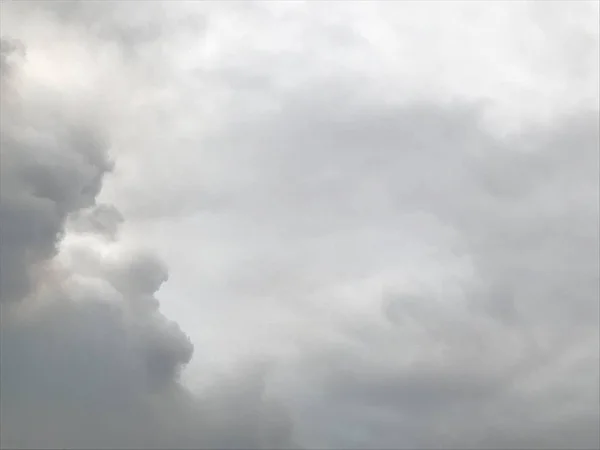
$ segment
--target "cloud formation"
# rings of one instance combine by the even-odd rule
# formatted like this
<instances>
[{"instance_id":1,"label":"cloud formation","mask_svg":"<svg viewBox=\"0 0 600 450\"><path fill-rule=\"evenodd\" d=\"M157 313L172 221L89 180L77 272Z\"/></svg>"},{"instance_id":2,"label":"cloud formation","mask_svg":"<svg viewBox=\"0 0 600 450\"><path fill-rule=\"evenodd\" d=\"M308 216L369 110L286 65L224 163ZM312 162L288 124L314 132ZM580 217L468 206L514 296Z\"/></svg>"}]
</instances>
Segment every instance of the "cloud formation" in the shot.
<instances>
[{"instance_id":1,"label":"cloud formation","mask_svg":"<svg viewBox=\"0 0 600 450\"><path fill-rule=\"evenodd\" d=\"M586 448L600 448L599 205L598 5L593 2L523 2L418 4L406 2L155 3L133 8L134 3L21 2L3 5L3 28L11 38L3 39L1 224L2 447L285 448L296 442L306 448Z\"/></svg>"},{"instance_id":2,"label":"cloud formation","mask_svg":"<svg viewBox=\"0 0 600 450\"><path fill-rule=\"evenodd\" d=\"M402 115L397 118L398 129L410 130L410 137L399 130L392 142L415 142L420 151L432 152L438 147L448 154L415 166L415 157L390 151L377 173L391 187L395 202L406 212L413 208L432 213L459 233L457 249L469 255L470 274L438 283L420 283L408 289L401 282L403 271L392 273L360 294L362 282L352 282L338 295L350 303L356 295L370 296L353 315L341 321L339 331L347 342L314 352L302 366L316 371L307 384L321 387L322 416L312 418L310 427L331 439L332 422L340 432L334 438L346 448L363 448L376 442L379 448L597 448L599 440L598 309L599 242L598 237L598 116L595 112L536 133L534 140L518 137L508 146L483 135L474 140L485 156L483 162L476 153L469 155L469 131L477 125L466 121L461 131L453 121L454 137L436 141L429 150L426 143L441 126L417 128L430 117L411 118L409 127L402 127ZM442 188L430 191L429 177L434 177ZM380 314L366 315L379 305ZM404 171L409 157L411 174ZM355 430L358 435L347 435L347 429ZM460 165L451 164L460 157Z\"/></svg>"},{"instance_id":3,"label":"cloud formation","mask_svg":"<svg viewBox=\"0 0 600 450\"><path fill-rule=\"evenodd\" d=\"M123 217L113 206L95 204L104 177L113 168L108 156L109 143L102 125L70 116L60 97L44 90L45 102L28 96L27 90L45 87L23 85L20 70L11 54L24 46L9 38L2 38L2 145L0 221L1 236L1 365L1 446L7 448L232 448L288 445L288 425L280 421L273 427L263 420L269 413L270 404L262 398L261 376L243 377L224 394L200 400L179 383L179 371L192 359L193 345L177 325L160 314L155 294L167 277L165 264L152 253L125 246L118 240L117 228Z\"/></svg>"}]
</instances>

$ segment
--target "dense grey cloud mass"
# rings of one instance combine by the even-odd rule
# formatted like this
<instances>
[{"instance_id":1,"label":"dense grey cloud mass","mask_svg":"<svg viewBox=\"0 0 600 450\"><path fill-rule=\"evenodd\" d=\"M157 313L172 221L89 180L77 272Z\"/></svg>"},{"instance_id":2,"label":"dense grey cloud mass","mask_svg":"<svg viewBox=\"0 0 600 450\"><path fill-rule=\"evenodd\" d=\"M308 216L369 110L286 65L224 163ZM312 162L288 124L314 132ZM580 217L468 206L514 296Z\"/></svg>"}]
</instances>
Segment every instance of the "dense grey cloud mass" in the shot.
<instances>
[{"instance_id":1,"label":"dense grey cloud mass","mask_svg":"<svg viewBox=\"0 0 600 450\"><path fill-rule=\"evenodd\" d=\"M21 48L15 40L2 38L2 89L0 234L1 242L1 304L0 424L2 448L223 448L260 447L266 442L277 447L288 447L288 425L281 421L272 427L266 421L270 406L261 396L263 387L259 378L250 376L241 380L224 396L196 397L179 384L179 373L192 357L193 347L186 334L159 312L155 293L168 276L164 264L153 254L133 249L119 249L116 233L123 216L112 206L94 204L105 175L112 167L102 126L79 121L65 113L59 97L50 102L33 102L19 96L19 66L12 63L11 54ZM56 257L67 229L85 240L81 243L64 241L63 259ZM96 246L104 240L117 246L114 251L99 252Z\"/></svg>"},{"instance_id":2,"label":"dense grey cloud mass","mask_svg":"<svg viewBox=\"0 0 600 450\"><path fill-rule=\"evenodd\" d=\"M69 213L91 204L99 191L102 177L110 167L103 144L93 130L86 129L84 124L61 123L59 118L50 116L35 117L32 110L21 104L11 104L10 99L2 104L2 164L1 168L2 198L0 213L2 220L2 273L1 284L3 301L18 300L28 293L31 267L52 257L66 218ZM18 46L9 39L2 39L3 73L9 72L9 55L18 50ZM10 85L3 85L3 91L10 89ZM2 92L8 97L10 93Z\"/></svg>"},{"instance_id":3,"label":"dense grey cloud mass","mask_svg":"<svg viewBox=\"0 0 600 450\"><path fill-rule=\"evenodd\" d=\"M67 2L2 3L2 147L0 221L1 447L272 448L421 448L600 449L600 258L599 10L596 2L441 2L263 2Z\"/></svg>"}]
</instances>

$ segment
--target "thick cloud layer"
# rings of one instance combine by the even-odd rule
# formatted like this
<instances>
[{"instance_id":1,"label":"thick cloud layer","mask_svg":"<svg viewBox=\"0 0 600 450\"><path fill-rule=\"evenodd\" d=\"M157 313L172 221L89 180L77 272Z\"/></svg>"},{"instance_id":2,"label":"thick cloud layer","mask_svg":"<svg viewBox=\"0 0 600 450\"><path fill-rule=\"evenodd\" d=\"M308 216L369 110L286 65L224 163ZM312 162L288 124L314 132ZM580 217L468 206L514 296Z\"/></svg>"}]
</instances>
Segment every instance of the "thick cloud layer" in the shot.
<instances>
[{"instance_id":1,"label":"thick cloud layer","mask_svg":"<svg viewBox=\"0 0 600 450\"><path fill-rule=\"evenodd\" d=\"M387 184L391 202L409 215L411 210L433 214L460 234L456 250L469 255L471 273L439 284L421 283L407 288L400 283L402 272L388 274L383 282L369 279L352 283L338 295L350 302L357 295L363 295L359 309L341 322L338 330L347 343L316 351L301 363L307 386L319 386L321 413L308 421L315 444L333 439L345 448L363 448L376 442L379 448L597 448L600 441L598 298L599 261L598 214L598 113L568 119L551 130L541 130L527 139L520 136L506 144L475 132L478 123L467 120L461 123L451 120L453 135L441 140L434 133L447 129L438 114L412 112L412 118L400 111L390 142L411 142L415 145L381 154L376 176ZM431 154L441 148L434 161L420 165L412 150ZM379 305L381 312L366 316L374 305Z\"/></svg>"},{"instance_id":2,"label":"thick cloud layer","mask_svg":"<svg viewBox=\"0 0 600 450\"><path fill-rule=\"evenodd\" d=\"M3 30L13 38L3 41L1 242L2 284L1 446L283 448L295 441L307 448L600 448L599 189L598 5L594 2L443 2L435 5L404 2L162 3L21 2L3 5ZM160 311L180 322L185 334Z\"/></svg>"},{"instance_id":3,"label":"thick cloud layer","mask_svg":"<svg viewBox=\"0 0 600 450\"><path fill-rule=\"evenodd\" d=\"M289 427L283 420L270 425L269 404L263 400L261 376L247 375L238 380L225 394L195 397L179 384L179 373L192 357L193 346L185 334L159 312L155 294L168 275L164 264L153 254L124 246L117 238L117 227L123 219L115 207L94 204L104 177L112 166L108 158L108 142L101 126L70 116L60 97L45 91L46 102L31 98L19 89L29 89L13 54L20 48L17 41L2 38L2 89L0 234L1 240L1 392L0 409L1 447L7 448L233 448L288 445Z\"/></svg>"},{"instance_id":4,"label":"thick cloud layer","mask_svg":"<svg viewBox=\"0 0 600 450\"><path fill-rule=\"evenodd\" d=\"M52 257L66 218L69 213L92 204L100 188L102 176L110 167L106 157L106 148L92 130L86 129L84 124L61 123L60 118L49 116L35 117L31 106L11 102L12 98L10 81L3 79L3 96L9 97L2 105L2 164L1 168L2 198L0 213L2 220L2 262L1 295L2 301L19 300L27 294L30 288L33 267ZM10 73L10 57L19 47L9 39L2 39L2 73Z\"/></svg>"}]
</instances>

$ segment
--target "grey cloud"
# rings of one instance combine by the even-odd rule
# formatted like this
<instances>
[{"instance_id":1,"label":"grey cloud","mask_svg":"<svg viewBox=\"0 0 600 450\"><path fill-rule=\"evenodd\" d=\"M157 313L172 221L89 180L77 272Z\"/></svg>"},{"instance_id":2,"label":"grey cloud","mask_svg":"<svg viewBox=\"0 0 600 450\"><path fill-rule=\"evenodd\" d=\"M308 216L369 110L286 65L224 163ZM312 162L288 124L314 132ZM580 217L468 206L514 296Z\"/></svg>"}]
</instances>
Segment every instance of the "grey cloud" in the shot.
<instances>
[{"instance_id":1,"label":"grey cloud","mask_svg":"<svg viewBox=\"0 0 600 450\"><path fill-rule=\"evenodd\" d=\"M58 247L69 223L71 233L78 230L89 238L115 237L123 217L112 206L94 205L105 174L111 170L102 124L81 124L62 113L60 104L7 100L11 83L2 83L0 237L2 314L0 324L0 404L1 448L251 448L269 445L284 448L289 442L289 425L268 418L269 400L263 396L264 386L255 380L238 379L239 395L229 391L227 397L214 395L210 389L203 397L190 393L179 382L180 371L192 359L193 345L179 327L161 314L154 294L168 277L165 265L153 254L142 251L124 251L112 257L101 256L94 248L68 241L59 255ZM19 77L19 68L2 76Z\"/></svg>"},{"instance_id":2,"label":"grey cloud","mask_svg":"<svg viewBox=\"0 0 600 450\"><path fill-rule=\"evenodd\" d=\"M88 232L102 235L115 240L118 227L124 219L121 214L114 206L102 204L95 207L74 213L70 219L70 225L76 232Z\"/></svg>"},{"instance_id":3,"label":"grey cloud","mask_svg":"<svg viewBox=\"0 0 600 450\"><path fill-rule=\"evenodd\" d=\"M413 230L415 238L447 246L470 261L470 275L456 281L458 293L436 286L410 296L404 294L401 279L411 275L397 270L399 288L382 299L377 288L363 304L382 305L379 320L341 311L339 317L322 307L305 322L315 346L301 355L286 396L291 397L299 439L311 448L595 448L600 445L598 388L599 246L598 225L599 185L599 119L597 111L568 114L548 124L530 128L518 135L496 136L485 127L480 109L471 105L384 107L366 105L329 85L327 93L287 98L276 113L232 123L231 132L217 140L226 156L253 150L250 181L229 196L230 215L262 231L273 232L262 244L270 249L258 253L239 270L246 289L263 280L265 292L280 295L280 302L291 301L302 287L294 284L305 269L318 286L347 284L350 292L357 281L408 257L407 244L392 238L405 225L407 216L427 216L439 226ZM333 343L319 340L320 318L330 333L343 337ZM445 227L453 230L451 242L437 239ZM287 281L283 294L277 291L275 275Z\"/></svg>"},{"instance_id":4,"label":"grey cloud","mask_svg":"<svg viewBox=\"0 0 600 450\"><path fill-rule=\"evenodd\" d=\"M126 61L139 63L145 60L154 64L154 70L165 70L169 68L159 67L165 55L160 50L161 40L172 39L188 35L191 31L201 33L207 26L207 15L192 8L182 14L169 15L174 11L162 2L149 1L129 2L106 1L102 2L90 2L79 0L59 0L51 2L31 1L27 0L3 6L22 20L27 20L32 17L43 18L49 21L82 33L91 41L95 38L98 45L105 46L113 46Z\"/></svg>"},{"instance_id":5,"label":"grey cloud","mask_svg":"<svg viewBox=\"0 0 600 450\"><path fill-rule=\"evenodd\" d=\"M340 332L357 345L330 349L314 360L310 355L300 371L311 381L304 381L322 395L308 410L320 407L326 417L310 417L306 410L299 414L311 431L305 438L355 448L596 448L600 445L598 387L598 307L599 247L598 224L599 185L598 174L599 118L597 112L580 115L511 139L500 140L485 132L474 115L461 116L438 109L408 108L377 119L370 113L331 136L348 112L332 115L324 134L289 137L286 150L279 154L281 179L300 180L301 196L290 197L292 204L310 210L317 204L335 205L338 216L343 213L345 228L381 225L381 214L386 214L386 226L392 226L394 207L405 214L420 210L458 231L458 249L472 260L474 277L461 285L461 295L443 292L436 297L427 292L411 297L393 294L383 303L382 317L390 320L394 329L365 319L343 325ZM368 176L376 177L382 188L376 192L394 198L381 209L360 208L361 214L345 214L344 194L355 191ZM343 166L342 195L323 182L312 188L307 180L335 164ZM311 120L322 111L318 103L302 123L314 131ZM533 387L523 388L537 378L550 380L537 393ZM330 161L321 159L326 147L343 151ZM305 238L308 226L296 221L296 237ZM329 233L339 224L320 221L321 233ZM352 437L337 434L335 430L353 429Z\"/></svg>"},{"instance_id":6,"label":"grey cloud","mask_svg":"<svg viewBox=\"0 0 600 450\"><path fill-rule=\"evenodd\" d=\"M0 171L1 192L0 213L2 224L0 231L1 251L0 297L1 301L18 300L28 293L28 280L35 265L52 257L68 214L80 208L92 205L101 185L102 176L112 167L106 155L106 147L98 133L79 124L55 123L61 111L50 111L47 116L28 119L35 111L20 108L7 100L2 105L2 128L0 141L2 160ZM2 85L3 97L11 95L9 85Z\"/></svg>"},{"instance_id":7,"label":"grey cloud","mask_svg":"<svg viewBox=\"0 0 600 450\"><path fill-rule=\"evenodd\" d=\"M563 117L515 136L493 135L484 125L482 108L464 104L414 103L399 107L365 89L359 76L337 72L327 81L303 80L301 88L278 89L276 78L305 65L310 55L265 58L248 50L249 60L225 69L226 82L245 84L248 72L261 82L244 88L259 96L277 95L277 111L266 111L236 95L222 127L194 143L223 174L213 192L159 192L160 213L178 210L178 200L193 209L193 200L220 199L211 219L216 232L203 236L205 242L239 229L240 262L223 277L236 296L219 326L251 343L253 328L270 329L276 325L257 299L275 295L273 306L293 309L301 325L292 357L283 357L277 366L284 405L294 412L293 423L282 409L268 401L271 372L258 368L221 382L197 399L178 382L178 373L191 359L192 345L185 335L159 313L156 292L167 277L166 266L151 254L137 251L103 259L86 247L72 249L66 271L48 272L61 282L42 281L44 309L2 322L2 446L38 447L52 442L65 447L287 447L292 433L307 446L317 448L599 448L598 418L598 110ZM68 214L75 230L116 236L118 213L92 206L94 195L73 195L67 182L95 193L96 173L81 162L68 171L46 164L12 182L14 192L33 188L35 203L12 229L28 234L7 258L13 264L23 248L38 248L31 235L42 237L34 261L49 261ZM416 256L434 250L437 264L467 259L469 273L447 285L405 292L404 284L422 269ZM348 295L358 292L363 309L349 302L327 309L340 284ZM181 179L179 190L197 186L195 168L175 171ZM392 274L369 290L360 284L385 271ZM184 266L194 266L189 257L192 236L183 236ZM319 306L290 305L299 297L314 295ZM89 21L94 13L74 11L67 21ZM46 190L59 208L38 199ZM11 209L1 217L3 229L13 219ZM140 32L142 45L153 37ZM270 65L246 68L267 59ZM201 270L187 267L196 279ZM14 267L29 267L30 259ZM186 159L179 167L194 165Z\"/></svg>"},{"instance_id":8,"label":"grey cloud","mask_svg":"<svg viewBox=\"0 0 600 450\"><path fill-rule=\"evenodd\" d=\"M0 37L0 76L4 77L10 75L8 73L11 69L11 60L16 56L24 56L24 48L21 42L17 40L4 37Z\"/></svg>"},{"instance_id":9,"label":"grey cloud","mask_svg":"<svg viewBox=\"0 0 600 450\"><path fill-rule=\"evenodd\" d=\"M414 230L414 239L448 246L469 260L473 273L459 283L460 294L421 292L408 302L400 287L382 302L378 291L364 302L382 306L381 322L371 323L371 316L341 319L324 307L308 318L303 332L315 345L301 357L287 395L295 406L295 428L309 448L594 448L600 446L598 392L598 265L599 255L598 220L598 110L565 114L544 126L530 126L518 135L494 135L484 125L482 108L472 105L411 104L404 107L382 105L383 99L363 98L364 92L353 81L307 85L282 97L276 112L253 116L230 114L225 133L202 140L202 145L236 164L226 176L234 177L221 213L224 224L234 221L257 239L260 250L244 252L242 268L226 281L251 289L253 282L269 294L278 294L276 276L286 281L279 303L291 302L302 288L297 278L315 276L317 287L346 283L352 291L355 282L408 257L407 243L397 238L410 216L427 216L437 226ZM344 337L334 343L320 341L319 326L324 321L329 333ZM448 228L454 240L437 239ZM408 275L397 270L398 285Z\"/></svg>"}]
</instances>

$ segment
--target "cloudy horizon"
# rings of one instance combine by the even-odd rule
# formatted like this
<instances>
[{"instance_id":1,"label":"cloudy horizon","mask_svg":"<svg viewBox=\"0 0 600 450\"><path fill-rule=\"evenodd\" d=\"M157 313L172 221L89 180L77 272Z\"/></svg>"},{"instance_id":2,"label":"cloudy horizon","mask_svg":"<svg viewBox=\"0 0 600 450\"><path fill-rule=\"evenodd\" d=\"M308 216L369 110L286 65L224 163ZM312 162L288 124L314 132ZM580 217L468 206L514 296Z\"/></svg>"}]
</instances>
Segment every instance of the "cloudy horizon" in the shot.
<instances>
[{"instance_id":1,"label":"cloudy horizon","mask_svg":"<svg viewBox=\"0 0 600 450\"><path fill-rule=\"evenodd\" d=\"M386 2L2 1L1 8L0 321L0 448L512 449L600 449L600 258L599 3L595 1Z\"/></svg>"}]
</instances>

